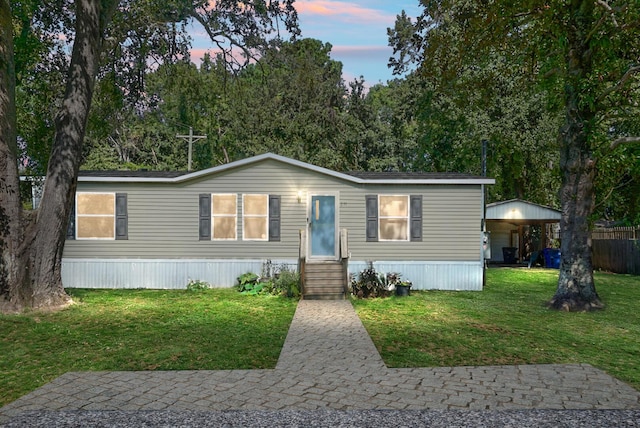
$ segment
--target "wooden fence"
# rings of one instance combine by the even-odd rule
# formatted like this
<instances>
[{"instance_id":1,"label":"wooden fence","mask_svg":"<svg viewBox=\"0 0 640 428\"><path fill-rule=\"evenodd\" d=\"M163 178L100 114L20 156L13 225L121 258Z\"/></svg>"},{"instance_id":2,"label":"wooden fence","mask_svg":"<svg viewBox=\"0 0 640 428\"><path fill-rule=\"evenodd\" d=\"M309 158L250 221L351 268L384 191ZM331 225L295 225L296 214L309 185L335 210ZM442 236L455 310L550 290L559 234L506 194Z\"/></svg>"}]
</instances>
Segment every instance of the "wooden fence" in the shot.
<instances>
[{"instance_id":1,"label":"wooden fence","mask_svg":"<svg viewBox=\"0 0 640 428\"><path fill-rule=\"evenodd\" d=\"M640 239L640 226L634 226L632 227L619 227L601 228L597 228L592 231L592 240L619 240Z\"/></svg>"},{"instance_id":2,"label":"wooden fence","mask_svg":"<svg viewBox=\"0 0 640 428\"><path fill-rule=\"evenodd\" d=\"M593 230L592 235L593 261L594 268L613 272L640 275L640 226L628 227L600 228Z\"/></svg>"}]
</instances>

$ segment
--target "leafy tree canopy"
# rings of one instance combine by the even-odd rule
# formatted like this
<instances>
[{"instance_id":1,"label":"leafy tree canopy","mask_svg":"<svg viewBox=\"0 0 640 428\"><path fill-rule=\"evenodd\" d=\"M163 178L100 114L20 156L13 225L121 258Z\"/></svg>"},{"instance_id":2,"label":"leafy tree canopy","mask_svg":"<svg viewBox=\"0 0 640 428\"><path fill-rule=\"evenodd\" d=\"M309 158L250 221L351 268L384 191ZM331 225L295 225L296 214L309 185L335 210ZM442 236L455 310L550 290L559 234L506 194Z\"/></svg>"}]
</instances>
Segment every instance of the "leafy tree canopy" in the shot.
<instances>
[{"instance_id":1,"label":"leafy tree canopy","mask_svg":"<svg viewBox=\"0 0 640 428\"><path fill-rule=\"evenodd\" d=\"M0 1L0 306L8 305L15 309L30 307L56 307L70 302L61 283L61 262L65 233L74 197L97 77L102 82L98 92L104 96L96 106L108 114L103 118L94 118L94 133L111 140L121 159L128 159L135 148L130 148L127 135L136 135L142 144L154 137L132 126L108 131L109 125L125 117L138 117L150 108L150 99L144 96L148 69L188 59L189 40L184 27L190 19L199 22L219 49L227 64L246 62L262 47L278 36L280 26L294 37L299 33L293 1L172 0L164 2L151 2L144 0L53 0L44 4L30 0L16 2ZM29 159L31 170L46 175L40 206L34 213L23 211L19 195L19 166ZM234 46L242 52L239 57L233 53Z\"/></svg>"},{"instance_id":2,"label":"leafy tree canopy","mask_svg":"<svg viewBox=\"0 0 640 428\"><path fill-rule=\"evenodd\" d=\"M533 113L542 106L552 120L559 113L560 121L557 138L561 184L559 193L562 210L562 261L557 293L549 304L555 308L575 310L603 307L594 287L589 241L589 228L596 206L596 189L619 182L620 178L614 176L616 169L602 168L616 159L624 163L628 156L621 156L620 146L640 141L629 125L637 121L638 107L640 40L637 36L640 25L640 10L633 0L579 0L561 1L533 0L521 2L491 1L444 0L440 1L420 1L424 11L415 21L403 14L398 17L395 27L388 32L395 51L390 63L396 71L402 71L411 63L418 63L420 73L431 82L441 101L456 106L456 98L463 94L472 103L507 124L499 134L508 137L504 130L520 128L511 120L521 115L518 111ZM544 125L529 113L526 127L532 131ZM483 117L466 117L472 127L462 126L463 130L477 128ZM521 103L513 103L520 94L528 94L524 110ZM517 166L523 152L509 161ZM508 115L502 114L496 108L510 108ZM543 103L536 107L535 98L542 96ZM495 84L498 77L506 77L506 81Z\"/></svg>"}]
</instances>

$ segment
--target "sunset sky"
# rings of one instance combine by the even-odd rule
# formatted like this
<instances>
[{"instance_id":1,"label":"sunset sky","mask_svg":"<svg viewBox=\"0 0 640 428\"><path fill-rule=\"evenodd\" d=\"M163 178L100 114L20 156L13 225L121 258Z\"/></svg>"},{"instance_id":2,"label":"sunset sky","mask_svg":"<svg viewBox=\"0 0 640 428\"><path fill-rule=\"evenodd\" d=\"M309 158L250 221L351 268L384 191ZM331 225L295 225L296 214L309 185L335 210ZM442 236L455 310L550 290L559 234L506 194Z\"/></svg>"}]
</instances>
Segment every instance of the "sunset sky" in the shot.
<instances>
[{"instance_id":1,"label":"sunset sky","mask_svg":"<svg viewBox=\"0 0 640 428\"><path fill-rule=\"evenodd\" d=\"M295 5L298 12L302 37L318 39L333 45L331 57L343 63L343 77L348 82L362 75L369 86L379 82L386 83L386 81L393 78L391 70L386 66L393 50L388 46L387 28L393 26L397 15L404 9L410 17L415 17L420 11L418 0L357 0L345 1L323 0L296 0ZM205 35L196 29L192 34L194 41L193 60L197 60L203 51L211 47Z\"/></svg>"}]
</instances>

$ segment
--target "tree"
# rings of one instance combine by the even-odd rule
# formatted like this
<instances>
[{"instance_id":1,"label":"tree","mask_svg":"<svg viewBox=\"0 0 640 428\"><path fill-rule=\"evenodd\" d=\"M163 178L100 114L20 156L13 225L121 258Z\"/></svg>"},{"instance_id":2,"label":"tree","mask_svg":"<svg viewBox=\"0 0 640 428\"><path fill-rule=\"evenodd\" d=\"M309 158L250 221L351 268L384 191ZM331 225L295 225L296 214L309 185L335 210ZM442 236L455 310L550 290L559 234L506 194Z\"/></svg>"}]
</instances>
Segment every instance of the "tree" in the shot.
<instances>
[{"instance_id":1,"label":"tree","mask_svg":"<svg viewBox=\"0 0 640 428\"><path fill-rule=\"evenodd\" d=\"M174 63L163 64L145 76L144 95L135 103L128 102L125 90L115 80L114 72L107 74L98 83L89 119L81 169L127 169L186 170L187 164L186 147L176 139L176 135L189 126L199 129L202 124L202 118L209 115L208 105L204 105L202 101L215 90L208 82L203 81L194 63L185 60Z\"/></svg>"},{"instance_id":2,"label":"tree","mask_svg":"<svg viewBox=\"0 0 640 428\"><path fill-rule=\"evenodd\" d=\"M242 158L269 151L326 167L343 169L345 165L343 155L343 139L341 135L346 90L342 77L342 64L330 58L331 45L314 39L302 39L297 41L274 44L264 51L259 64L251 64L239 72L239 78L231 90L234 95L228 105L231 112L228 137L234 141L233 155Z\"/></svg>"},{"instance_id":3,"label":"tree","mask_svg":"<svg viewBox=\"0 0 640 428\"><path fill-rule=\"evenodd\" d=\"M47 166L42 160L48 158L54 134L53 126L59 94L63 93L65 76L62 65L67 63L67 54L55 40L53 26L60 22L66 22L63 13L57 10L48 16L41 15L38 1L11 2L12 11L14 15L14 53L15 59L17 118L17 133L19 140L20 164L40 175L44 175L45 169L34 170L41 165ZM41 22L42 28L38 30L32 29L31 22L35 19ZM26 145L26 141L38 143Z\"/></svg>"},{"instance_id":4,"label":"tree","mask_svg":"<svg viewBox=\"0 0 640 428\"><path fill-rule=\"evenodd\" d=\"M389 31L396 54L390 63L399 71L413 61L419 62L423 73L440 73L440 84L456 80L469 69L488 67L487 59L501 57L516 70L532 70L532 83L549 92L551 102L560 108L563 118L558 134L561 179L560 196L562 210L561 231L561 263L557 291L548 304L553 308L565 310L588 310L604 307L595 289L591 256L590 225L595 205L595 189L600 161L619 145L640 141L638 137L615 126L624 118L637 114L638 84L640 41L637 36L640 25L640 11L632 1L581 0L559 1L535 0L524 2L490 2L447 0L439 2L422 2L425 12L414 22L405 15L399 16L394 30Z\"/></svg>"},{"instance_id":5,"label":"tree","mask_svg":"<svg viewBox=\"0 0 640 428\"><path fill-rule=\"evenodd\" d=\"M556 193L559 186L558 159L556 136L561 119L557 111L548 111L549 96L545 92L532 87L528 74L511 72L511 67L499 58L493 58L482 68L466 70L459 78L445 86L439 84L439 76L422 76L426 87L421 96L419 103L421 137L417 152L417 162L422 170L441 172L456 171L479 175L481 171L481 141L486 140L488 144L487 168L489 175L496 179L496 184L487 188L487 198L489 202L515 198L520 198L551 206L558 206Z\"/></svg>"},{"instance_id":6,"label":"tree","mask_svg":"<svg viewBox=\"0 0 640 428\"><path fill-rule=\"evenodd\" d=\"M145 1L79 0L72 2L61 0L39 7L45 16L56 8L73 23L73 29L65 27L73 41L66 77L65 91L55 118L55 132L40 207L33 214L22 211L19 194L18 158L19 154L16 118L16 69L11 5L8 0L0 0L0 246L1 250L0 291L4 305L14 309L54 307L67 304L70 300L63 288L61 278L61 259L68 220L75 192L87 120L103 56L119 59L131 53L133 75L148 64L155 43L148 43L162 38L158 28L174 29L173 23L193 18L203 24L213 40L242 47L246 56L264 43L266 35L276 28L278 21L282 20L293 34L297 34L297 22L292 0L281 2L242 2L221 0L211 4L205 1L190 2L178 0L152 5ZM123 30L128 26L143 22L146 16L148 25ZM39 22L31 22L32 27L39 28ZM159 43L159 48L175 45ZM138 39L131 34L145 36Z\"/></svg>"},{"instance_id":7,"label":"tree","mask_svg":"<svg viewBox=\"0 0 640 428\"><path fill-rule=\"evenodd\" d=\"M404 79L395 79L384 84L377 84L366 90L362 79L351 82L346 108L350 122L345 134L349 136L344 156L351 161L350 167L354 170L377 171L410 171L416 169L417 124L415 112L418 98L416 94L420 93L420 82L414 74Z\"/></svg>"},{"instance_id":8,"label":"tree","mask_svg":"<svg viewBox=\"0 0 640 428\"><path fill-rule=\"evenodd\" d=\"M144 102L129 103L113 72L106 73L98 84L90 118L83 168L94 169L185 169L185 146L176 143L175 135L190 127L209 136L194 147L194 166L198 169L270 151L331 168L346 170L412 170L416 149L415 93L419 79L394 80L386 85L379 84L367 90L362 79L357 79L346 86L341 76L342 64L330 58L331 45L312 39L302 39L294 42L275 42L260 53L260 61L235 69L224 62L222 56L205 57L199 68L186 59L161 65L144 76ZM148 144L150 135L154 135L155 146ZM178 148L177 153L166 148Z\"/></svg>"},{"instance_id":9,"label":"tree","mask_svg":"<svg viewBox=\"0 0 640 428\"><path fill-rule=\"evenodd\" d=\"M194 148L193 164L195 169L207 168L213 165L229 162L229 143L225 137L233 113L230 105L235 98L235 89L240 83L241 77L225 63L221 54L212 58L207 54L198 69L194 64L185 61L164 65L147 77L147 92L154 100L152 108L144 115L143 119L147 125L152 125L154 129L166 129L171 137L170 141L175 147L175 134L184 134L188 127L192 127L194 132L207 134L207 141L199 142ZM187 154L186 145L178 144L181 153ZM185 169L186 159L178 168Z\"/></svg>"},{"instance_id":10,"label":"tree","mask_svg":"<svg viewBox=\"0 0 640 428\"><path fill-rule=\"evenodd\" d=\"M391 123L381 125L385 115L391 117L393 113L364 114L371 102L361 81L353 84L351 92L347 90L341 75L342 64L330 58L331 45L312 39L302 39L292 42L275 42L260 52L260 61L235 69L228 66L219 55L213 58L206 56L200 67L186 60L163 64L144 77L145 110L139 112L136 106L130 106L110 73L100 81L91 118L84 167L91 168L184 168L184 164L171 161L181 157L170 152L151 156L152 147L146 144L145 136L153 132L161 136L156 143L162 147L170 144L186 154L185 147L176 143L175 133L183 133L187 126L208 135L207 141L197 144L194 151L194 164L197 169L270 151L331 168L346 169L372 168L371 162L362 162L354 157L356 152L373 158L372 144L389 138ZM377 162L397 164L402 156L385 152ZM380 106L381 110L390 111L390 106ZM385 93L377 99L387 98Z\"/></svg>"}]
</instances>

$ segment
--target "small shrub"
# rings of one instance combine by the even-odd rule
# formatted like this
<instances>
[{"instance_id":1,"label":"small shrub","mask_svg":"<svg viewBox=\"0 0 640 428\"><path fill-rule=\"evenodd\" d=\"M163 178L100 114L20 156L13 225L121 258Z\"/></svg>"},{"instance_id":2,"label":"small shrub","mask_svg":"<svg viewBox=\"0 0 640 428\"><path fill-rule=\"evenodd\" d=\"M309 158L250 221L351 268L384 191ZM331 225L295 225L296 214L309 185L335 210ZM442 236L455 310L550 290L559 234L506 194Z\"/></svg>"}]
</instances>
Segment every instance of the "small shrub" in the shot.
<instances>
[{"instance_id":1,"label":"small shrub","mask_svg":"<svg viewBox=\"0 0 640 428\"><path fill-rule=\"evenodd\" d=\"M412 285L411 281L401 279L402 274L398 273L392 272L386 274L384 282L387 288L387 289L391 290L398 286L410 286Z\"/></svg>"},{"instance_id":2,"label":"small shrub","mask_svg":"<svg viewBox=\"0 0 640 428\"><path fill-rule=\"evenodd\" d=\"M256 274L251 272L247 272L239 276L237 279L239 291L242 292L247 290L247 288L253 288L259 281L260 277Z\"/></svg>"},{"instance_id":3,"label":"small shrub","mask_svg":"<svg viewBox=\"0 0 640 428\"><path fill-rule=\"evenodd\" d=\"M350 283L351 293L355 296L359 298L387 297L391 295L393 290L398 286L412 286L411 281L406 280L402 280L400 273L392 272L386 274L377 272L373 266L373 262L368 262L367 268L361 271L357 277L352 274L350 278Z\"/></svg>"},{"instance_id":4,"label":"small shrub","mask_svg":"<svg viewBox=\"0 0 640 428\"><path fill-rule=\"evenodd\" d=\"M300 296L299 285L300 278L298 273L289 269L287 266L283 265L279 269L278 273L274 273L272 277L261 277L254 273L249 272L241 275L238 279L238 290L242 293L248 295L267 294L298 298ZM276 270L270 265L267 271L272 273Z\"/></svg>"},{"instance_id":5,"label":"small shrub","mask_svg":"<svg viewBox=\"0 0 640 428\"><path fill-rule=\"evenodd\" d=\"M264 288L264 284L260 282L260 278L256 273L248 272L241 275L237 278L238 286L238 291L244 294L258 294Z\"/></svg>"},{"instance_id":6,"label":"small shrub","mask_svg":"<svg viewBox=\"0 0 640 428\"><path fill-rule=\"evenodd\" d=\"M350 283L351 293L355 296L359 298L387 297L391 294L386 283L386 279L384 275L379 275L373 266L373 262L368 262L368 267L360 272L357 278L352 275Z\"/></svg>"},{"instance_id":7,"label":"small shrub","mask_svg":"<svg viewBox=\"0 0 640 428\"><path fill-rule=\"evenodd\" d=\"M211 288L211 286L208 282L200 280L189 280L186 288L187 288L188 291L199 291Z\"/></svg>"},{"instance_id":8,"label":"small shrub","mask_svg":"<svg viewBox=\"0 0 640 428\"><path fill-rule=\"evenodd\" d=\"M300 295L300 289L299 285L300 281L300 277L298 273L289 269L287 266L282 266L276 278L273 279L273 287L272 294L282 295L289 297L298 298Z\"/></svg>"},{"instance_id":9,"label":"small shrub","mask_svg":"<svg viewBox=\"0 0 640 428\"><path fill-rule=\"evenodd\" d=\"M270 294L271 283L267 281L268 282L259 282L252 284L247 284L241 292L243 294L247 295Z\"/></svg>"}]
</instances>

